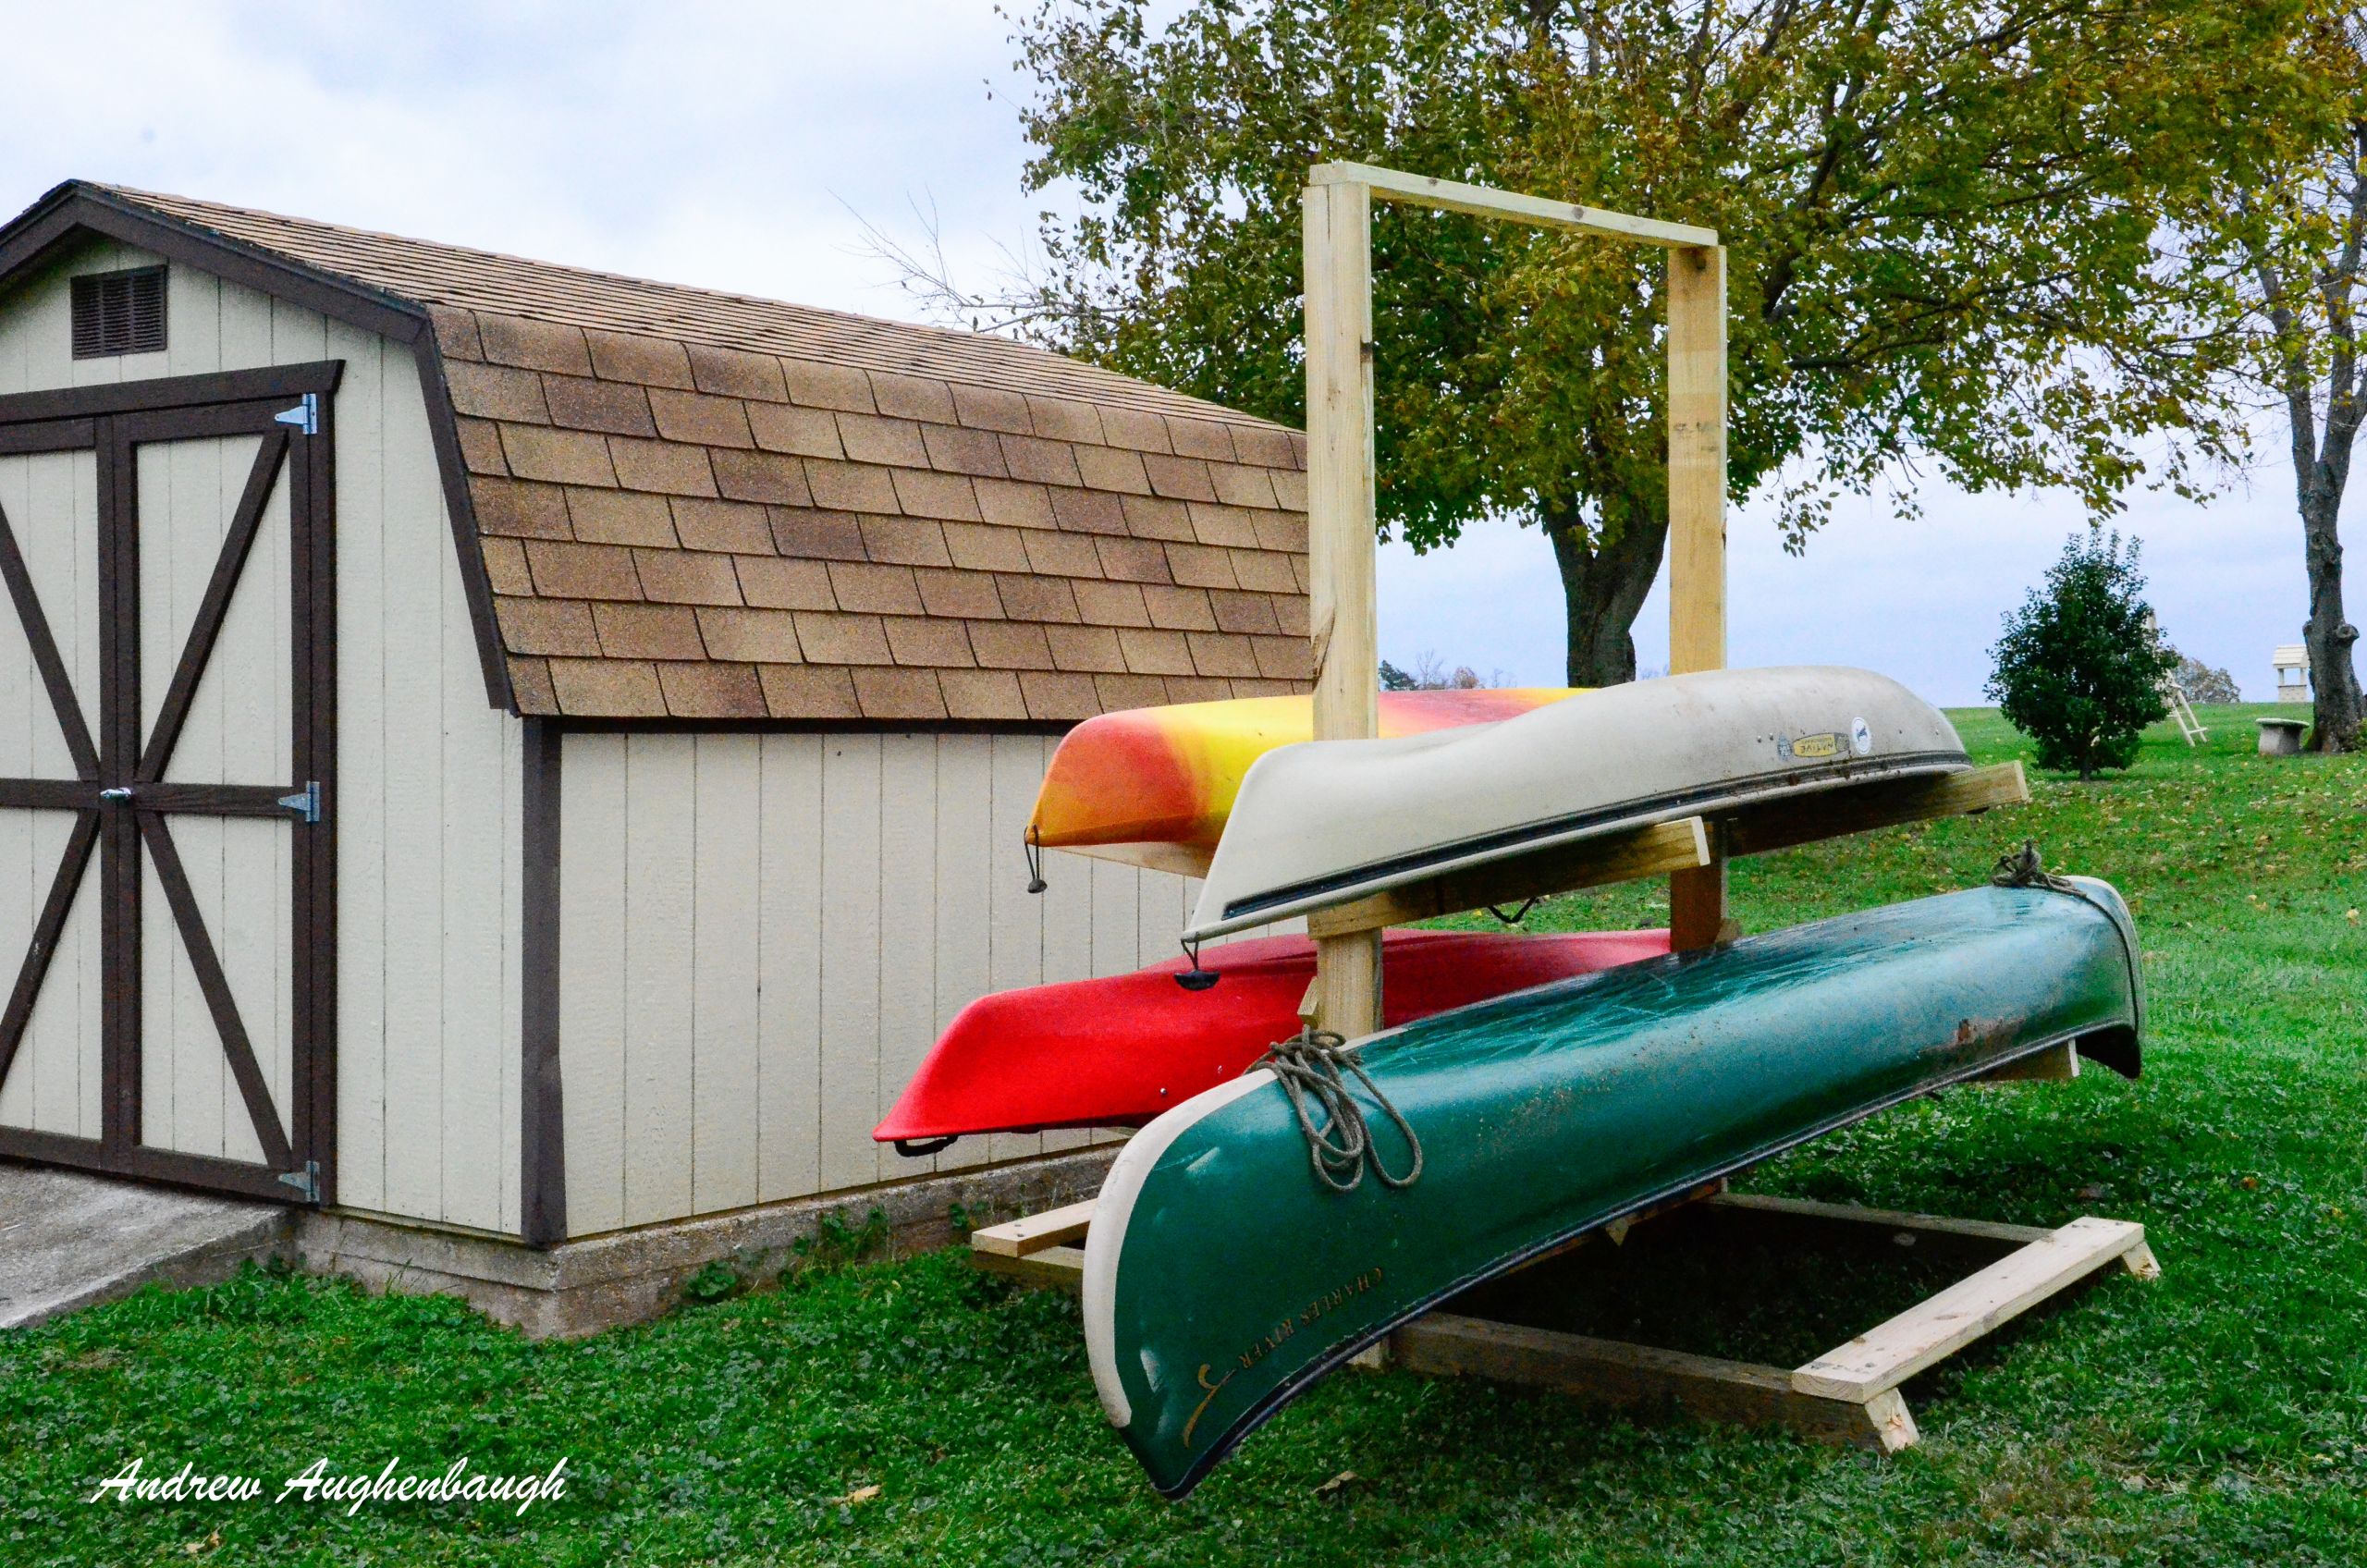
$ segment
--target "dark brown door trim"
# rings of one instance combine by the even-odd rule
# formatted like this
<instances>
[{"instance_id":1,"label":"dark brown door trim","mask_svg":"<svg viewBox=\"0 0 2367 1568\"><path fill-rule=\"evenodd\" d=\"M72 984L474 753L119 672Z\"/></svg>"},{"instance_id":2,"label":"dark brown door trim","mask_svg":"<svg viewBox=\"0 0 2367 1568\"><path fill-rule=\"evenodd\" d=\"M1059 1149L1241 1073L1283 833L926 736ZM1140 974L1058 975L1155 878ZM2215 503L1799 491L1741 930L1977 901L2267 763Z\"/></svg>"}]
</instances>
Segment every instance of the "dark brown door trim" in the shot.
<instances>
[{"instance_id":1,"label":"dark brown door trim","mask_svg":"<svg viewBox=\"0 0 2367 1568\"><path fill-rule=\"evenodd\" d=\"M344 361L323 361L0 396L0 425L33 424L55 421L84 421L105 414L145 413L294 398L309 393L325 396L337 389ZM62 442L54 449L92 445L87 434L81 441Z\"/></svg>"}]
</instances>

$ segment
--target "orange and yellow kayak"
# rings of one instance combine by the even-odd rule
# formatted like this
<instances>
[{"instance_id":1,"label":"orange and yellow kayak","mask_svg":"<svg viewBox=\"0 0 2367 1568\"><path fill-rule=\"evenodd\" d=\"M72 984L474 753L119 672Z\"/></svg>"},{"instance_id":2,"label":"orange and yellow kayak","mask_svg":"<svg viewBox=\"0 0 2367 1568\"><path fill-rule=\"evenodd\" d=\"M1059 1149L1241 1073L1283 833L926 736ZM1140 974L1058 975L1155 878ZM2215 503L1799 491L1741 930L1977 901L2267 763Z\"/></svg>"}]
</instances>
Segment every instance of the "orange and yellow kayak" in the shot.
<instances>
[{"instance_id":1,"label":"orange and yellow kayak","mask_svg":"<svg viewBox=\"0 0 2367 1568\"><path fill-rule=\"evenodd\" d=\"M1205 871L1249 766L1270 749L1312 740L1311 697L1297 695L1237 699L1120 711L1089 718L1066 734L1048 768L1028 829L1033 843L1196 876ZM1577 693L1571 688L1519 688L1381 692L1379 730L1384 739L1510 719Z\"/></svg>"}]
</instances>

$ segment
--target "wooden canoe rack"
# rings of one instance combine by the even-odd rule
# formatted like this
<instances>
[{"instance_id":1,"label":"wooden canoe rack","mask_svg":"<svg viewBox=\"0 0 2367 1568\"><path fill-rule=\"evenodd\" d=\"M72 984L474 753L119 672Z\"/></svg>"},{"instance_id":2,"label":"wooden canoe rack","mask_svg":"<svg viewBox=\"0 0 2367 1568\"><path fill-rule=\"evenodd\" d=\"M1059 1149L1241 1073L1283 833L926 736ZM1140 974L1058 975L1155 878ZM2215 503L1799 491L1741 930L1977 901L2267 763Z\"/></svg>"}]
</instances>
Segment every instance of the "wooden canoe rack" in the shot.
<instances>
[{"instance_id":1,"label":"wooden canoe rack","mask_svg":"<svg viewBox=\"0 0 2367 1568\"><path fill-rule=\"evenodd\" d=\"M1398 1329L1355 1359L1358 1365L1437 1376L1468 1376L1549 1390L1615 1409L1675 1410L1706 1420L1788 1429L1811 1439L1895 1452L1919 1441L1918 1427L1899 1389L1907 1379L1984 1338L2023 1313L2117 1264L2141 1280L2160 1273L2139 1222L2083 1217L2052 1229L1887 1211L1771 1196L1730 1194L1717 1182L1677 1202L1591 1231L1478 1292L1501 1295L1508 1282L1548 1295L1572 1251L1592 1242L1625 1243L1633 1227L1691 1206L1762 1231L1783 1231L1785 1244L1805 1248L1878 1236L1976 1266L1944 1288L1797 1367L1760 1365L1562 1331L1474 1310L1461 1297ZM1043 1287L1078 1291L1094 1204L1085 1202L972 1232L971 1261L978 1268Z\"/></svg>"},{"instance_id":2,"label":"wooden canoe rack","mask_svg":"<svg viewBox=\"0 0 2367 1568\"><path fill-rule=\"evenodd\" d=\"M1716 232L1346 162L1314 166L1303 195L1313 736L1322 741L1379 735L1371 210L1376 200L1451 211L1662 250L1667 367L1670 671L1680 675L1725 666L1726 336L1724 250ZM1714 1214L1784 1243L1870 1233L1965 1256L1977 1267L1907 1309L1797 1367L1762 1366L1586 1336L1476 1312L1472 1292L1396 1329L1357 1361L1437 1375L1470 1375L1539 1387L1618 1406L1671 1405L1707 1418L1785 1427L1814 1438L1895 1452L1918 1440L1899 1385L2038 1304L2117 1262L2141 1279L2159 1273L2139 1224L2086 1218L2052 1231L1729 1194L1717 1182L1658 1213ZM1309 915L1318 960L1306 1013L1352 1039L1376 1030L1380 1017L1380 927L1637 877L1669 876L1672 946L1685 951L1727 939L1724 863L1731 857L2029 801L2021 767L2012 765L1793 798L1711 816L1689 815L1426 879ZM972 1232L972 1263L1036 1285L1079 1290L1094 1206L1085 1202ZM1576 1240L1511 1276L1524 1289L1545 1292L1574 1249L1599 1240L1620 1245L1637 1223L1662 1224L1658 1215L1628 1217ZM2067 1047L1997 1072L1998 1079L2071 1077L2077 1054Z\"/></svg>"}]
</instances>

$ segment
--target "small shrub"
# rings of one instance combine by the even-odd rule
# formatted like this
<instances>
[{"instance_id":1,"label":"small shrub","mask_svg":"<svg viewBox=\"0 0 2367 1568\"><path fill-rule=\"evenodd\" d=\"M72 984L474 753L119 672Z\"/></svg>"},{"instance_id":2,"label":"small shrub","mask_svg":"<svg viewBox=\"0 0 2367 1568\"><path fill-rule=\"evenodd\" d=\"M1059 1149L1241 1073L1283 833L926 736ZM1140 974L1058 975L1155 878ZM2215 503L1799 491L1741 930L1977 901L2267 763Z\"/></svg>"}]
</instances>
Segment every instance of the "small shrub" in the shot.
<instances>
[{"instance_id":1,"label":"small shrub","mask_svg":"<svg viewBox=\"0 0 2367 1568\"><path fill-rule=\"evenodd\" d=\"M1996 669L1986 689L2007 720L2035 742L2041 766L2077 773L2084 782L2106 768L2125 768L2136 759L2141 729L2167 715L2158 682L2177 662L2152 630L2136 541L2091 531L2084 540L2074 535L2046 578L2005 620L2005 632L1993 651Z\"/></svg>"},{"instance_id":2,"label":"small shrub","mask_svg":"<svg viewBox=\"0 0 2367 1568\"><path fill-rule=\"evenodd\" d=\"M708 1305L726 1299L740 1288L742 1281L739 1273L727 1262L717 1260L708 1263L694 1273L683 1285L684 1297L694 1304Z\"/></svg>"},{"instance_id":3,"label":"small shrub","mask_svg":"<svg viewBox=\"0 0 2367 1568\"><path fill-rule=\"evenodd\" d=\"M813 1234L791 1243L802 1268L827 1272L852 1265L884 1250L889 1239L890 1227L884 1210L872 1208L859 1226L850 1226L840 1213L822 1215Z\"/></svg>"}]
</instances>

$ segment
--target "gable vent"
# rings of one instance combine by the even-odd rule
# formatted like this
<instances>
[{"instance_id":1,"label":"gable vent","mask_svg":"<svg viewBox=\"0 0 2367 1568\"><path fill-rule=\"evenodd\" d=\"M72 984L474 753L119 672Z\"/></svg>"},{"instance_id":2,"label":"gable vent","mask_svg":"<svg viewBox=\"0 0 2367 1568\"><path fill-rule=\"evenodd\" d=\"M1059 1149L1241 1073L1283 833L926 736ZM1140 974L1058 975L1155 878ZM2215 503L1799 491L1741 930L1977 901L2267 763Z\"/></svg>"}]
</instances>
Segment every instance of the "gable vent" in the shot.
<instances>
[{"instance_id":1,"label":"gable vent","mask_svg":"<svg viewBox=\"0 0 2367 1568\"><path fill-rule=\"evenodd\" d=\"M162 351L166 344L165 267L85 275L72 278L72 355L77 360Z\"/></svg>"}]
</instances>

